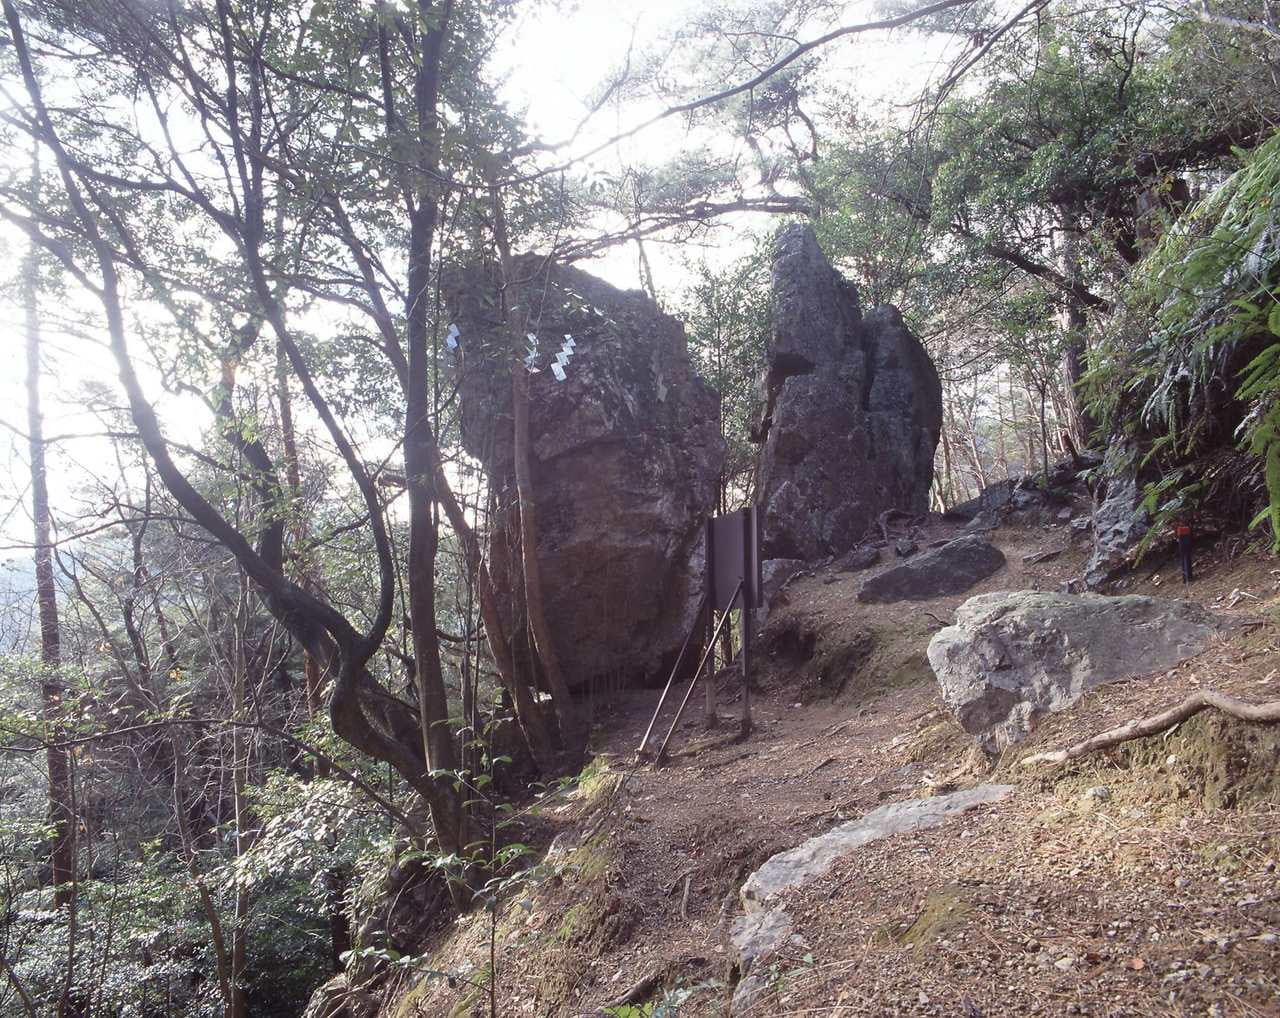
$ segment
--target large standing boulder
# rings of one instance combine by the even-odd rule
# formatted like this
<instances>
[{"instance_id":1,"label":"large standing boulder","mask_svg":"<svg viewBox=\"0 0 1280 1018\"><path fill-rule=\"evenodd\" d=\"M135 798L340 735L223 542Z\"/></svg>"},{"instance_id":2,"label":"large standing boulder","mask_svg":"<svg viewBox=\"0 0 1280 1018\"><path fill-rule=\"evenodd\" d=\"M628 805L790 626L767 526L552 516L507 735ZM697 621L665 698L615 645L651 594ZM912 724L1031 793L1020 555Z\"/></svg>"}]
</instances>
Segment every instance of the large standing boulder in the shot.
<instances>
[{"instance_id":1,"label":"large standing boulder","mask_svg":"<svg viewBox=\"0 0 1280 1018\"><path fill-rule=\"evenodd\" d=\"M905 563L883 570L864 581L857 595L858 601L866 603L886 603L905 600L916 601L963 593L975 584L1001 569L1007 563L1004 554L988 541L978 535L966 535L913 557Z\"/></svg>"},{"instance_id":2,"label":"large standing boulder","mask_svg":"<svg viewBox=\"0 0 1280 1018\"><path fill-rule=\"evenodd\" d=\"M679 651L702 593L703 520L713 512L724 453L717 393L693 372L682 326L639 291L622 291L580 270L527 256L515 260L519 287L508 296L524 324L522 330L538 338L530 384L531 473L539 524L538 553L546 612L568 683L577 689L598 680L625 683L660 676ZM518 521L514 493L510 368L514 357L527 356L527 339L516 352L501 319L494 272L478 270L446 281L445 290L458 330L462 437L465 448L482 463L497 495L498 515L491 555L497 582L518 591ZM517 604L507 619L518 660L521 656L523 612ZM570 335L574 341L560 382L551 368Z\"/></svg>"},{"instance_id":3,"label":"large standing boulder","mask_svg":"<svg viewBox=\"0 0 1280 1018\"><path fill-rule=\"evenodd\" d=\"M987 752L998 752L1026 737L1041 715L1069 708L1088 690L1107 682L1163 671L1201 651L1226 622L1195 603L1139 596L1074 595L1028 591L983 594L969 599L957 610L954 624L938 632L929 643L928 658L941 687L942 697L961 725Z\"/></svg>"},{"instance_id":4,"label":"large standing boulder","mask_svg":"<svg viewBox=\"0 0 1280 1018\"><path fill-rule=\"evenodd\" d=\"M773 269L773 320L764 385L765 408L756 437L763 441L759 485L764 512L763 557L810 561L841 554L855 546L879 514L889 509L925 512L941 425L941 386L935 367L896 309L884 305L863 316L856 289L841 277L825 259L810 228L796 224L781 233Z\"/></svg>"}]
</instances>

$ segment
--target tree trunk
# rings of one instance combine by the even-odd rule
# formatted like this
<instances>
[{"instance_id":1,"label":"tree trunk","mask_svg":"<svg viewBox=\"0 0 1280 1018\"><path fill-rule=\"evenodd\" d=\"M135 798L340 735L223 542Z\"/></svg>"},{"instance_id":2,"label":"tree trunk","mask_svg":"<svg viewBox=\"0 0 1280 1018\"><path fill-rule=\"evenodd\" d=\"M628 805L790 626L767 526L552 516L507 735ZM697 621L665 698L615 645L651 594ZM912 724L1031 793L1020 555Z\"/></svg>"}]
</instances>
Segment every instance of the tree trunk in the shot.
<instances>
[{"instance_id":1,"label":"tree trunk","mask_svg":"<svg viewBox=\"0 0 1280 1018\"><path fill-rule=\"evenodd\" d=\"M1001 391L999 373L995 379L996 398L995 403L997 415L997 440L998 476L1009 477L1007 441L1007 429L1010 425L1005 421L1005 409L1007 404ZM1009 402L1011 405L1011 396Z\"/></svg>"},{"instance_id":2,"label":"tree trunk","mask_svg":"<svg viewBox=\"0 0 1280 1018\"><path fill-rule=\"evenodd\" d=\"M1087 448L1097 425L1085 406L1080 386L1087 362L1087 343L1086 338L1087 310L1080 296L1083 289L1082 270L1079 255L1080 238L1076 216L1068 214L1063 219L1062 273L1072 285L1066 294L1065 326L1067 337L1062 363L1062 370L1070 416L1070 430L1079 448Z\"/></svg>"},{"instance_id":3,"label":"tree trunk","mask_svg":"<svg viewBox=\"0 0 1280 1018\"><path fill-rule=\"evenodd\" d=\"M221 920L211 893L198 866L195 842L188 813L188 799L185 780L188 768L186 747L180 742L179 727L174 726L171 736L174 752L173 802L183 859L197 891L197 895L210 930L218 989L224 1005L224 1012L229 1012L233 1006L232 967Z\"/></svg>"},{"instance_id":4,"label":"tree trunk","mask_svg":"<svg viewBox=\"0 0 1280 1018\"><path fill-rule=\"evenodd\" d=\"M962 500L957 499L953 468L953 460L949 435L951 429L949 424L944 423L941 433L941 441L943 465L943 480L941 498L943 511Z\"/></svg>"},{"instance_id":5,"label":"tree trunk","mask_svg":"<svg viewBox=\"0 0 1280 1018\"><path fill-rule=\"evenodd\" d=\"M951 412L953 422L957 423L964 433L956 437L969 460L973 474L975 486L979 495L987 485L987 476L977 440L976 411L971 404L969 412L958 418L955 413Z\"/></svg>"},{"instance_id":6,"label":"tree trunk","mask_svg":"<svg viewBox=\"0 0 1280 1018\"><path fill-rule=\"evenodd\" d=\"M1023 420L1019 431L1025 459L1025 469L1027 473L1034 473L1036 460L1035 415L1034 400L1030 386L1026 384L1024 375L1021 391L1024 407Z\"/></svg>"},{"instance_id":7,"label":"tree trunk","mask_svg":"<svg viewBox=\"0 0 1280 1018\"><path fill-rule=\"evenodd\" d=\"M244 975L247 963L248 920L250 901L247 884L242 876L235 877L235 900L232 927L230 962L230 998L225 1018L248 1018L248 1007ZM240 859L251 847L252 818L246 796L249 766L248 732L238 724L232 728L232 799L235 858ZM249 663L245 645L248 638L248 602L250 595L247 577L242 572L232 631L233 648L230 657L231 705L232 717L236 722L248 721L246 691Z\"/></svg>"},{"instance_id":8,"label":"tree trunk","mask_svg":"<svg viewBox=\"0 0 1280 1018\"><path fill-rule=\"evenodd\" d=\"M281 344L277 343L276 379L285 472L288 489L289 507L287 515L291 522L290 528L293 556L297 564L298 582L305 589L315 592L304 548L307 537L306 516L300 504L301 487L300 466L289 381L287 356ZM321 708L322 674L315 656L308 650L303 650L303 661L307 715L313 718ZM317 773L324 775L318 768Z\"/></svg>"},{"instance_id":9,"label":"tree trunk","mask_svg":"<svg viewBox=\"0 0 1280 1018\"><path fill-rule=\"evenodd\" d=\"M535 762L544 775L549 776L557 771L557 747L540 706L534 697L531 687L516 672L499 610L497 594L477 536L456 498L448 487L437 456L435 462L437 485L446 517L462 545L469 572L474 576L487 641L501 682L511 695L517 720Z\"/></svg>"},{"instance_id":10,"label":"tree trunk","mask_svg":"<svg viewBox=\"0 0 1280 1018\"><path fill-rule=\"evenodd\" d=\"M303 547L307 538L306 517L300 506L301 481L291 396L288 378L288 361L282 346L277 342L277 388L286 478L288 485L292 548L299 574L299 583L306 589L314 592L310 566ZM346 882L338 868L330 867L324 873L325 903L330 935L330 965L334 974L341 971L341 956L350 946L349 924L343 912L343 894ZM305 703L308 717L314 718L321 712L323 675L316 657L310 650L303 649L303 658ZM328 761L316 759L313 773L322 780L330 775ZM278 222L278 233L283 233L283 225Z\"/></svg>"},{"instance_id":11,"label":"tree trunk","mask_svg":"<svg viewBox=\"0 0 1280 1018\"><path fill-rule=\"evenodd\" d=\"M532 488L529 442L529 372L515 354L522 330L511 300L516 281L501 196L495 189L492 194L495 240L502 270L501 309L513 348L511 352L511 383L513 408L513 455L520 529L521 560L528 625L535 649L550 691L568 767L575 770L586 748L587 732L565 680L551 630L546 618L540 569L537 554L538 529L536 508Z\"/></svg>"},{"instance_id":12,"label":"tree trunk","mask_svg":"<svg viewBox=\"0 0 1280 1018\"><path fill-rule=\"evenodd\" d=\"M660 303L647 253L642 239L637 236L636 241L638 256L638 263L643 287L646 293L655 304Z\"/></svg>"},{"instance_id":13,"label":"tree trunk","mask_svg":"<svg viewBox=\"0 0 1280 1018\"><path fill-rule=\"evenodd\" d=\"M1047 383L1042 382L1039 387L1039 417L1042 459L1044 479L1044 489L1048 489L1050 470L1047 416L1048 388Z\"/></svg>"},{"instance_id":14,"label":"tree trunk","mask_svg":"<svg viewBox=\"0 0 1280 1018\"><path fill-rule=\"evenodd\" d=\"M54 153L72 221L83 232L101 281L94 287L105 317L106 335L137 434L167 490L199 526L232 554L259 588L270 611L302 645L311 650L331 678L330 715L338 735L356 749L391 765L431 806L439 842L446 853L463 848L465 831L454 818L459 797L450 783L434 779L426 769L412 717L369 671L366 664L381 643L393 609L394 564L377 491L363 464L316 385L303 356L290 337L279 302L274 299L255 244L246 238L242 222L222 217L217 222L242 249L256 293L278 339L285 345L292 368L365 501L379 564L379 607L367 633L362 635L336 606L307 592L286 577L275 560L255 550L244 533L205 499L175 461L141 381L129 346L115 249L100 226L100 217L111 215L98 204L102 193L83 189L79 166L68 153L46 105L16 0L0 0L17 64L44 144ZM425 3L423 23L434 27L426 35L436 39L436 53L424 62L423 72L439 81L439 47L453 9L447 0L438 13ZM246 140L237 131L237 116L229 113L232 142L243 155ZM435 186L439 173L421 173L425 193ZM219 0L215 7L225 21L228 17L229 0ZM260 159L261 149L249 146L249 158ZM237 88L227 90L228 106L236 99Z\"/></svg>"},{"instance_id":15,"label":"tree trunk","mask_svg":"<svg viewBox=\"0 0 1280 1018\"><path fill-rule=\"evenodd\" d=\"M430 380L432 352L429 308L433 246L439 213L438 178L440 158L441 130L439 110L442 53L451 27L452 1L447 0L438 7L427 0L418 0L421 56L413 87L420 170L409 220L408 281L406 320L407 368L404 452L409 502L408 597L423 752L428 771L457 771L456 744L448 727L449 709L436 630L436 560L440 538L432 505L441 497L437 484ZM463 798L448 779L435 781L429 800L433 824L442 852L464 854L474 847L473 826L463 807ZM466 904L457 888L454 902Z\"/></svg>"},{"instance_id":16,"label":"tree trunk","mask_svg":"<svg viewBox=\"0 0 1280 1018\"><path fill-rule=\"evenodd\" d=\"M586 732L565 680L543 604L541 574L536 552L538 527L529 466L529 375L521 362L513 358L512 373L515 472L520 526L521 559L528 622L534 645L552 696L553 705L559 722L562 741L570 770L576 767L586 746Z\"/></svg>"},{"instance_id":17,"label":"tree trunk","mask_svg":"<svg viewBox=\"0 0 1280 1018\"><path fill-rule=\"evenodd\" d=\"M733 642L733 622L731 618L721 629L721 646L720 650L721 658L720 667L727 668L732 662L734 657ZM713 659L712 664L712 674L715 670L715 663Z\"/></svg>"},{"instance_id":18,"label":"tree trunk","mask_svg":"<svg viewBox=\"0 0 1280 1018\"><path fill-rule=\"evenodd\" d=\"M50 743L45 755L48 775L48 821L51 833L50 842L51 879L55 908L74 904L75 857L74 828L69 751L51 744L60 736L63 690L59 674L61 663L60 629L52 558L51 529L40 391L41 335L38 304L38 258L33 244L24 263L22 287L25 310L29 450L34 530L35 572L42 664L41 692L45 731ZM39 181L38 167L32 177Z\"/></svg>"}]
</instances>

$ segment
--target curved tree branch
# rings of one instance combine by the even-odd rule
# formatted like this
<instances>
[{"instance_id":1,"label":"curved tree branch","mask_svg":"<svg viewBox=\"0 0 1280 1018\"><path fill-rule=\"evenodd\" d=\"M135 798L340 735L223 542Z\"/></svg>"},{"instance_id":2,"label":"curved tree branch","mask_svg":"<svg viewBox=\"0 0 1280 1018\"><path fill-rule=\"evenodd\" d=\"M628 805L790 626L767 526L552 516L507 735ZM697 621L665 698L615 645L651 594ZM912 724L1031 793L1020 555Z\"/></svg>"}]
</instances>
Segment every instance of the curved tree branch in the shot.
<instances>
[{"instance_id":1,"label":"curved tree branch","mask_svg":"<svg viewBox=\"0 0 1280 1018\"><path fill-rule=\"evenodd\" d=\"M1214 708L1231 717L1248 722L1268 724L1280 723L1280 700L1256 704L1210 689L1196 691L1176 706L1146 718L1133 720L1064 749L1036 754L1024 758L1019 764L1025 767L1045 764L1058 765L1125 742L1165 732L1205 709Z\"/></svg>"}]
</instances>

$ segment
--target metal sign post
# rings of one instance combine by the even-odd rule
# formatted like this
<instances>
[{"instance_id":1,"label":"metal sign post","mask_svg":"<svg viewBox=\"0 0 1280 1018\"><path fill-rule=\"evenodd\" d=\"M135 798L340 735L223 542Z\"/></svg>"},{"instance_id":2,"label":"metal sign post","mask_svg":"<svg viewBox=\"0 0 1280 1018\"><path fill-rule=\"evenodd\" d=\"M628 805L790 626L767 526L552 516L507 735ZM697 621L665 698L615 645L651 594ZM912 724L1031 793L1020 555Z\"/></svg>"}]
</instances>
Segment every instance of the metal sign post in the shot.
<instances>
[{"instance_id":1,"label":"metal sign post","mask_svg":"<svg viewBox=\"0 0 1280 1018\"><path fill-rule=\"evenodd\" d=\"M749 735L752 725L750 702L750 656L753 631L753 610L762 604L761 547L761 521L758 506L752 506L709 520L707 527L707 552L709 591L712 605L728 604L727 611L737 608L741 609L742 631L741 661L743 686L743 706L741 720L741 736ZM735 586L740 586L740 594L730 602L725 599Z\"/></svg>"},{"instance_id":2,"label":"metal sign post","mask_svg":"<svg viewBox=\"0 0 1280 1018\"><path fill-rule=\"evenodd\" d=\"M705 593L696 613L694 623L683 644L671 671L652 718L636 753L641 755L645 754L647 745L652 735L659 714L679 673L687 652L693 643L693 637L704 624L707 613L707 601Z\"/></svg>"},{"instance_id":3,"label":"metal sign post","mask_svg":"<svg viewBox=\"0 0 1280 1018\"><path fill-rule=\"evenodd\" d=\"M761 604L762 596L760 512L754 505L733 513L709 519L706 525L706 592L692 631L687 638L638 751L644 755L658 717L697 629L703 625L703 612L721 608L721 613L666 736L657 753L655 767L662 763L669 742L697 683L714 652L715 644L735 608L741 609L742 631L741 660L743 691L740 737L746 737L752 729L750 694L751 647L753 632L753 610ZM709 677L706 695L709 717L715 708L714 677Z\"/></svg>"},{"instance_id":4,"label":"metal sign post","mask_svg":"<svg viewBox=\"0 0 1280 1018\"><path fill-rule=\"evenodd\" d=\"M723 613L705 650L684 697L677 711L667 734L657 753L655 760L655 767L659 766L664 762L668 745L694 690L696 683L714 650L714 644L726 622L730 617L728 608L733 604L731 600ZM741 583L732 596L733 600L737 599L741 587Z\"/></svg>"}]
</instances>

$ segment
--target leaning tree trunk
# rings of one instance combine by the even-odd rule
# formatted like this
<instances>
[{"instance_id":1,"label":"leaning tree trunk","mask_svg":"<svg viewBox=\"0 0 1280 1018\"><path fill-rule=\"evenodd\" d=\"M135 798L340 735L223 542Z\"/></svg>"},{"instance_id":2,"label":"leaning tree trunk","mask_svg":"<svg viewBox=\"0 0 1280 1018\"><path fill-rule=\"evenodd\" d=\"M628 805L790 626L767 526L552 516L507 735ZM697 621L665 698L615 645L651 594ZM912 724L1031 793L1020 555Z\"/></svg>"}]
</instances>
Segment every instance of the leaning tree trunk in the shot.
<instances>
[{"instance_id":1,"label":"leaning tree trunk","mask_svg":"<svg viewBox=\"0 0 1280 1018\"><path fill-rule=\"evenodd\" d=\"M419 732L394 699L368 670L367 663L382 641L393 610L394 561L375 486L317 386L304 357L288 333L282 306L274 298L252 233L242 219L220 215L216 222L241 248L262 310L288 354L291 366L365 502L379 565L380 585L378 610L367 632L361 635L339 608L304 591L284 575L275 546L253 546L247 536L200 493L177 463L138 375L125 323L117 249L99 222L112 214L98 203L101 193L84 187L86 172L67 151L43 94L16 0L0 0L16 63L32 107L33 124L55 157L71 223L81 231L100 279L93 289L104 313L107 339L138 437L168 491L199 526L236 558L262 593L267 607L302 645L310 649L333 680L330 713L336 734L356 749L391 765L431 806L439 843L446 853L461 851L471 842L470 829L458 822L462 796L449 783L433 776L417 748ZM445 0L438 11L426 0L421 0L421 22L436 41L434 54L425 51L419 78L434 77L438 96L439 48L449 24L452 0ZM250 163L263 157L260 148L245 145L234 103L240 93L234 85L227 90L227 122L232 141ZM437 157L435 171L421 174L423 192L429 195L440 179ZM229 0L217 0L217 13L229 19ZM435 116L428 116L429 135L439 141Z\"/></svg>"},{"instance_id":2,"label":"leaning tree trunk","mask_svg":"<svg viewBox=\"0 0 1280 1018\"><path fill-rule=\"evenodd\" d=\"M519 360L512 360L512 375L515 472L519 515L521 554L527 617L534 645L551 693L567 758L566 763L572 769L580 759L586 744L586 732L564 676L545 612L543 588L537 554L538 526L530 473L529 452L529 375Z\"/></svg>"},{"instance_id":3,"label":"leaning tree trunk","mask_svg":"<svg viewBox=\"0 0 1280 1018\"><path fill-rule=\"evenodd\" d=\"M1066 216L1064 224L1064 240L1062 246L1062 273L1071 285L1066 294L1065 325L1067 337L1062 360L1062 370L1070 413L1070 431L1079 448L1087 448L1097 424L1085 405L1081 385L1087 362L1087 311L1080 295L1083 290L1082 268L1079 255L1080 234L1075 216Z\"/></svg>"},{"instance_id":4,"label":"leaning tree trunk","mask_svg":"<svg viewBox=\"0 0 1280 1018\"><path fill-rule=\"evenodd\" d=\"M521 559L528 624L533 643L552 697L568 767L575 769L585 751L587 732L568 687L546 616L540 568L537 556L538 530L536 507L533 495L529 443L529 373L513 352L521 331L511 299L516 280L501 196L495 188L492 195L495 237L502 272L501 307L512 344L511 377L513 412L513 453L520 532Z\"/></svg>"},{"instance_id":5,"label":"leaning tree trunk","mask_svg":"<svg viewBox=\"0 0 1280 1018\"><path fill-rule=\"evenodd\" d=\"M49 743L46 755L48 778L48 820L51 833L50 846L51 874L55 907L72 904L74 897L75 862L74 821L69 750L56 746L62 710L63 689L58 672L61 664L59 622L52 559L49 504L40 391L41 334L38 309L38 258L33 244L23 267L23 296L25 308L29 449L34 529L35 573L43 671L41 691L45 729Z\"/></svg>"}]
</instances>

